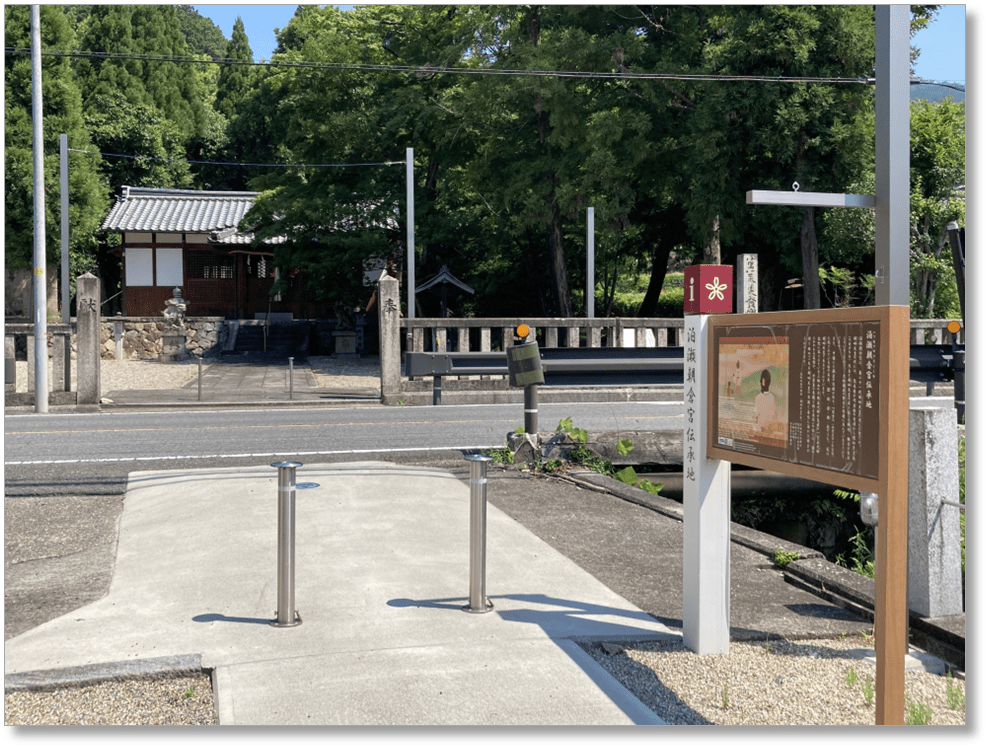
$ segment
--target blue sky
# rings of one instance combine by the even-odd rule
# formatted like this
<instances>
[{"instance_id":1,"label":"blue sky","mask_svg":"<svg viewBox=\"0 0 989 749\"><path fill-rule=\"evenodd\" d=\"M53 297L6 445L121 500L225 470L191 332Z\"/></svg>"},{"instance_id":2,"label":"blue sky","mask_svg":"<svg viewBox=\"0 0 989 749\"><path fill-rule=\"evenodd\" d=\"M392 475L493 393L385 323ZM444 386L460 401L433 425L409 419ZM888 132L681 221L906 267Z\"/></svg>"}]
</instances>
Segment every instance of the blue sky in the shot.
<instances>
[{"instance_id":1,"label":"blue sky","mask_svg":"<svg viewBox=\"0 0 989 749\"><path fill-rule=\"evenodd\" d=\"M913 44L922 50L916 68L917 77L930 80L965 82L965 5L944 5L932 25L914 37ZM200 15L210 18L229 40L236 19L239 14L244 24L255 60L269 59L277 43L274 33L274 28L284 28L292 17L298 4L279 4L269 5L236 3L231 4L193 5Z\"/></svg>"}]
</instances>

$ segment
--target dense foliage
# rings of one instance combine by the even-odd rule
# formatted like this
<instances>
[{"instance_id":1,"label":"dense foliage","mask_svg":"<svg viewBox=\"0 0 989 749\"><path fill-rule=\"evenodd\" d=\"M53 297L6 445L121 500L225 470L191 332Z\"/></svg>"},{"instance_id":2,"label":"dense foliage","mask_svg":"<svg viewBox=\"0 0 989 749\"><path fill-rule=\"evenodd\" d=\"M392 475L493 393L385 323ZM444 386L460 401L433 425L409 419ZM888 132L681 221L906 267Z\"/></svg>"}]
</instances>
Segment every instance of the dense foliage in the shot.
<instances>
[{"instance_id":1,"label":"dense foliage","mask_svg":"<svg viewBox=\"0 0 989 749\"><path fill-rule=\"evenodd\" d=\"M230 39L188 5L43 5L44 49L109 52L121 57L45 57L46 153L57 154L57 132L69 132L71 148L105 155L73 153L73 237L90 266L98 255L95 231L121 184L261 191L244 225L259 236L284 235L275 263L304 271L313 298L350 305L363 303L362 263L372 256L405 264L405 155L415 149L416 276L420 283L445 265L477 293L450 300L454 315L583 315L587 208L595 208L597 314L671 314L679 308L675 290L663 292L667 275L694 261L733 263L738 252L759 254L763 309L776 309L788 279L802 276L807 306L864 302L872 268L871 214L746 206L745 191L765 188L868 193L874 161L872 87L859 83L737 81L726 77L755 75L856 79L872 75L875 15L872 6L369 5L343 11L331 6L302 5L279 35L272 65L254 65L250 42L239 19ZM964 180L964 108L952 104L914 107L912 151L914 313L949 314L958 306L943 226L952 219L964 225L964 205L954 187ZM31 227L29 56L6 54L6 250L8 265L28 263ZM26 49L28 6L5 6L7 47ZM722 80L621 78L622 73L713 74ZM913 6L915 31L929 21L938 6ZM546 71L617 74L613 78L541 75ZM421 314L437 314L436 301L423 294Z\"/></svg>"}]
</instances>

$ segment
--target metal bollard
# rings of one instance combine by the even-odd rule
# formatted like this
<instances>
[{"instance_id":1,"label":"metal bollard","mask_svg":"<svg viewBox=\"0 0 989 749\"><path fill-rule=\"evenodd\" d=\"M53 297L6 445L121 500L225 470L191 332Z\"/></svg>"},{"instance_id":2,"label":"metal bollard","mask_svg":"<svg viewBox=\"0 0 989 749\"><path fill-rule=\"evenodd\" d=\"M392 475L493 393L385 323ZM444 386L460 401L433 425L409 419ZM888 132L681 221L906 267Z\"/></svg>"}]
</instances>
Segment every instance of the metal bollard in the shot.
<instances>
[{"instance_id":1,"label":"metal bollard","mask_svg":"<svg viewBox=\"0 0 989 749\"><path fill-rule=\"evenodd\" d=\"M439 375L434 375L433 380L433 405L441 405L442 397L442 377Z\"/></svg>"},{"instance_id":2,"label":"metal bollard","mask_svg":"<svg viewBox=\"0 0 989 749\"><path fill-rule=\"evenodd\" d=\"M465 458L470 462L470 579L469 604L461 609L470 613L486 613L495 608L485 594L486 498L486 477L487 465L494 459L483 455L470 455Z\"/></svg>"},{"instance_id":3,"label":"metal bollard","mask_svg":"<svg viewBox=\"0 0 989 749\"><path fill-rule=\"evenodd\" d=\"M276 619L270 625L278 627L291 627L301 624L301 618L295 608L295 568L295 470L303 464L287 461L272 463L272 467L278 468L278 525L277 602Z\"/></svg>"},{"instance_id":4,"label":"metal bollard","mask_svg":"<svg viewBox=\"0 0 989 749\"><path fill-rule=\"evenodd\" d=\"M293 400L294 390L294 357L289 357L289 392L290 400Z\"/></svg>"},{"instance_id":5,"label":"metal bollard","mask_svg":"<svg viewBox=\"0 0 989 749\"><path fill-rule=\"evenodd\" d=\"M202 401L202 364L203 360L202 357L198 357L198 391L197 400Z\"/></svg>"}]
</instances>

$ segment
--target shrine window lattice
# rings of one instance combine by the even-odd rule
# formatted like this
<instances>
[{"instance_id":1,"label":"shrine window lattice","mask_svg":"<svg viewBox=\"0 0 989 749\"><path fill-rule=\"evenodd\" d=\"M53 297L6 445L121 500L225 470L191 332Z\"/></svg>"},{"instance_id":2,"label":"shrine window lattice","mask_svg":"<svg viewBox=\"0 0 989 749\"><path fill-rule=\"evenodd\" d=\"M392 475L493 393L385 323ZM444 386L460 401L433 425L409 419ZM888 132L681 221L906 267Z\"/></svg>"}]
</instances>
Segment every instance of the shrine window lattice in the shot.
<instances>
[{"instance_id":1,"label":"shrine window lattice","mask_svg":"<svg viewBox=\"0 0 989 749\"><path fill-rule=\"evenodd\" d=\"M193 279L233 279L235 275L235 270L232 258L228 256L207 252L193 251L188 253L188 278Z\"/></svg>"}]
</instances>

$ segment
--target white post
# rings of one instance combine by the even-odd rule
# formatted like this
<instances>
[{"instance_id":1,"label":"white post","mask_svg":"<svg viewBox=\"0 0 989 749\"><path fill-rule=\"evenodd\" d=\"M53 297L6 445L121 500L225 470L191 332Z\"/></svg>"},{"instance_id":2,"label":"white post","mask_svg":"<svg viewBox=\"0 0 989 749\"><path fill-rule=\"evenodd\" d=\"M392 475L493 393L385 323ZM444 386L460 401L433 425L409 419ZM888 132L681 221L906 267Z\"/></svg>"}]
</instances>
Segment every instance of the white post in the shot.
<instances>
[{"instance_id":1,"label":"white post","mask_svg":"<svg viewBox=\"0 0 989 749\"><path fill-rule=\"evenodd\" d=\"M414 185L413 148L406 148L406 183L407 205L407 258L408 306L407 315L408 319L416 318L415 307L415 266L414 243Z\"/></svg>"},{"instance_id":2,"label":"white post","mask_svg":"<svg viewBox=\"0 0 989 749\"><path fill-rule=\"evenodd\" d=\"M595 280L594 257L595 248L594 245L594 207L587 207L587 288L586 313L588 318L594 318L594 300Z\"/></svg>"},{"instance_id":3,"label":"white post","mask_svg":"<svg viewBox=\"0 0 989 749\"><path fill-rule=\"evenodd\" d=\"M727 654L729 647L730 571L730 462L708 459L705 454L708 441L708 315L686 315L684 322L684 391L683 566L683 640L685 645L697 654Z\"/></svg>"},{"instance_id":4,"label":"white post","mask_svg":"<svg viewBox=\"0 0 989 749\"><path fill-rule=\"evenodd\" d=\"M48 413L48 355L45 223L43 118L42 93L42 71L40 47L40 5L31 5L31 65L33 146L34 268L34 392L36 413Z\"/></svg>"}]
</instances>

